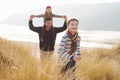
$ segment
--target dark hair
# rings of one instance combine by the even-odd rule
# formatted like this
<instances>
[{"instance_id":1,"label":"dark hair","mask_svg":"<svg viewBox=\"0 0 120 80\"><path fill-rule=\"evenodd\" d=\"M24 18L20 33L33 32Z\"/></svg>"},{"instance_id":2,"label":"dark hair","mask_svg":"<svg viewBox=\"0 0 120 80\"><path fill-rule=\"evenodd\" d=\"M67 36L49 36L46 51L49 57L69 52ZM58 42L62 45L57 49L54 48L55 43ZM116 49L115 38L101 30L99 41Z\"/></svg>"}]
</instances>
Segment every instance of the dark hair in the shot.
<instances>
[{"instance_id":1,"label":"dark hair","mask_svg":"<svg viewBox=\"0 0 120 80\"><path fill-rule=\"evenodd\" d=\"M52 19L50 18L46 18L44 22L45 23L47 21L52 21Z\"/></svg>"},{"instance_id":2,"label":"dark hair","mask_svg":"<svg viewBox=\"0 0 120 80\"><path fill-rule=\"evenodd\" d=\"M71 21L77 21L79 23L78 19L74 18L70 18L72 19L68 20L67 25L69 25Z\"/></svg>"},{"instance_id":3,"label":"dark hair","mask_svg":"<svg viewBox=\"0 0 120 80\"><path fill-rule=\"evenodd\" d=\"M52 19L51 18L47 18L44 20L44 24L42 28L42 34L40 35L44 36L44 34L46 27L45 22L48 21L52 21ZM53 38L54 40L55 38L55 32L53 26L54 25L51 25L51 29L50 30L52 34Z\"/></svg>"}]
</instances>

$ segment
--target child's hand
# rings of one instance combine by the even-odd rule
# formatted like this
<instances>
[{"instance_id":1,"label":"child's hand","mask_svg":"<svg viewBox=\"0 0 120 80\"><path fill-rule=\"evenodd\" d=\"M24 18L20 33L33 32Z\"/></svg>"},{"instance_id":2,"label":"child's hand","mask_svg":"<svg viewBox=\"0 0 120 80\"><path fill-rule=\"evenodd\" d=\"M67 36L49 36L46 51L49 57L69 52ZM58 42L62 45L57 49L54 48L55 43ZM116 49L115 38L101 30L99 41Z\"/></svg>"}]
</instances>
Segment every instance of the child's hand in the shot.
<instances>
[{"instance_id":1,"label":"child's hand","mask_svg":"<svg viewBox=\"0 0 120 80\"><path fill-rule=\"evenodd\" d=\"M80 55L76 55L73 59L76 61L79 61L81 59Z\"/></svg>"},{"instance_id":2,"label":"child's hand","mask_svg":"<svg viewBox=\"0 0 120 80\"><path fill-rule=\"evenodd\" d=\"M30 20L31 20L36 16L32 15L30 16Z\"/></svg>"},{"instance_id":3,"label":"child's hand","mask_svg":"<svg viewBox=\"0 0 120 80\"><path fill-rule=\"evenodd\" d=\"M67 20L67 18L64 14L63 18L66 20Z\"/></svg>"}]
</instances>

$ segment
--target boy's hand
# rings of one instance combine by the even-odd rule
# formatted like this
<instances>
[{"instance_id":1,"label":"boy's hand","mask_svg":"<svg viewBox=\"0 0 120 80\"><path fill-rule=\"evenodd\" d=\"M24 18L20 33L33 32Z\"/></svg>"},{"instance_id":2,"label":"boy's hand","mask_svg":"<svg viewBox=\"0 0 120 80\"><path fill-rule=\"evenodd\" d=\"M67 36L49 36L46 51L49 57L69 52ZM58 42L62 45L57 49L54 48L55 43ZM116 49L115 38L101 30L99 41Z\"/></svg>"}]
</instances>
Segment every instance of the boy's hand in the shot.
<instances>
[{"instance_id":1,"label":"boy's hand","mask_svg":"<svg viewBox=\"0 0 120 80\"><path fill-rule=\"evenodd\" d=\"M32 15L30 16L30 20L31 20L36 16Z\"/></svg>"},{"instance_id":2,"label":"boy's hand","mask_svg":"<svg viewBox=\"0 0 120 80\"><path fill-rule=\"evenodd\" d=\"M76 61L79 61L81 59L80 55L76 55L73 59Z\"/></svg>"}]
</instances>

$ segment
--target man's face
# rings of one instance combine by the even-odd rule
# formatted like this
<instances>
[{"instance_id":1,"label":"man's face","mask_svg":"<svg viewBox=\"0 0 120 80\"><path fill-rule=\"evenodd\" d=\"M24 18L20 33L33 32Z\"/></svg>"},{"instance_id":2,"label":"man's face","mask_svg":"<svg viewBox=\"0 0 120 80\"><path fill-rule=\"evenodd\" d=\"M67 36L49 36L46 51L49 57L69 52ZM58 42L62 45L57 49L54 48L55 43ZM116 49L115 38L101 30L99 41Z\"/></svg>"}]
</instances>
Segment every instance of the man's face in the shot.
<instances>
[{"instance_id":1,"label":"man's face","mask_svg":"<svg viewBox=\"0 0 120 80\"><path fill-rule=\"evenodd\" d=\"M46 28L46 29L50 29L52 25L52 21L50 20L49 20L45 22Z\"/></svg>"}]
</instances>

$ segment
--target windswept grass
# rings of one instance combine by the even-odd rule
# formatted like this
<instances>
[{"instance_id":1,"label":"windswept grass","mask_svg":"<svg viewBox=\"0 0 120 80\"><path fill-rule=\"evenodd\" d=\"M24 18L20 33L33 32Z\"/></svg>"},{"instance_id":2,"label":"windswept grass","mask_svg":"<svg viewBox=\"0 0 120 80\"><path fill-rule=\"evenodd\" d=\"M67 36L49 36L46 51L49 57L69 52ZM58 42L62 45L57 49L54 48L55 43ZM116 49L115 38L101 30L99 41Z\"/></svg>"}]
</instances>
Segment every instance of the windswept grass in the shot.
<instances>
[{"instance_id":1,"label":"windswept grass","mask_svg":"<svg viewBox=\"0 0 120 80\"><path fill-rule=\"evenodd\" d=\"M53 57L43 60L45 61L40 61L40 59L35 57L33 54L37 54L33 52L35 48L34 48L29 44L23 44L16 42L14 42L3 39L0 38L0 80L57 80L57 79L59 76L59 68L56 63L56 58L53 54ZM119 78L120 72L120 46L118 43L118 46L112 49L95 49L81 48L81 59L77 64L75 74L76 72L76 78L77 76L78 80L120 80L120 76Z\"/></svg>"},{"instance_id":2,"label":"windswept grass","mask_svg":"<svg viewBox=\"0 0 120 80\"><path fill-rule=\"evenodd\" d=\"M28 47L27 49L27 46L24 46L20 44L18 44L14 42L9 41L2 39L0 39L0 80L36 80L37 74L37 61L34 57L34 56L31 55L31 51Z\"/></svg>"},{"instance_id":3,"label":"windswept grass","mask_svg":"<svg viewBox=\"0 0 120 80\"><path fill-rule=\"evenodd\" d=\"M112 49L93 49L81 51L83 52L82 54L82 58L80 62L78 62L77 67L76 73L77 77L81 80L120 80L120 63L119 59L120 61L120 57L119 53L120 54L119 50L120 46L117 47Z\"/></svg>"}]
</instances>

